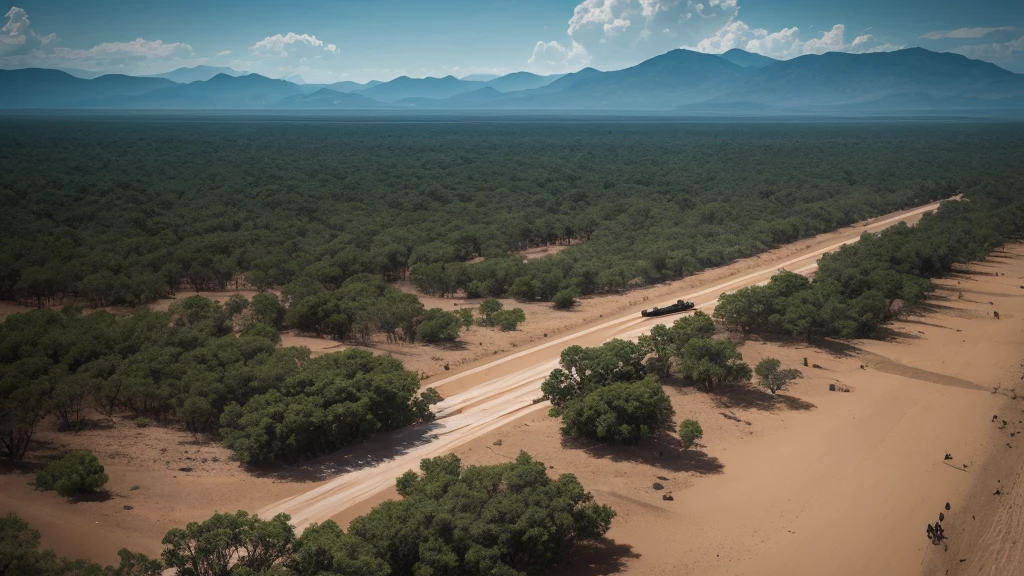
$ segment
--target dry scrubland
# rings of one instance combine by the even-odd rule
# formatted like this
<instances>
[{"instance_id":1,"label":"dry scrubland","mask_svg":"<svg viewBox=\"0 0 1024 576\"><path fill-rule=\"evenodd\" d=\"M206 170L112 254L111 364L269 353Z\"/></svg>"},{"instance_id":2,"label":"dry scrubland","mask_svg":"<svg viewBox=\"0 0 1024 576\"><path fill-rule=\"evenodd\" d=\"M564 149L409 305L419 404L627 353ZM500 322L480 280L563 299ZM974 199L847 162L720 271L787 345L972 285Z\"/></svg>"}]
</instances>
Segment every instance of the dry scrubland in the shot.
<instances>
[{"instance_id":1,"label":"dry scrubland","mask_svg":"<svg viewBox=\"0 0 1024 576\"><path fill-rule=\"evenodd\" d=\"M892 325L891 338L883 341L855 341L828 349L748 340L740 348L750 365L769 355L797 367L805 357L822 368L803 368L805 377L775 398L754 389L731 389L714 395L668 386L678 418L698 418L706 432L699 450L682 453L675 444L652 442L632 449L562 441L558 421L538 410L455 449L467 464L503 463L523 449L549 465L551 473L573 472L596 497L619 512L605 543L577 557L564 573L708 574L879 573L1013 573L1023 568L1018 555L1022 527L1011 511L1024 505L1021 450L1009 434L1024 430L1024 404L1015 394L1021 379L1020 352L1024 339L1024 245L1013 245L943 281L928 308ZM16 512L42 532L45 545L62 554L112 563L120 546L157 555L161 536L169 528L207 517L215 510L255 509L316 486L333 472L331 458L261 474L242 469L219 444L199 442L182 431L97 421L91 430L63 435L44 425L25 465L0 474L0 510ZM465 347L442 349L408 345L380 346L414 370L432 376L425 384L544 340L653 303L806 254L856 235L860 229L845 229L676 282L617 296L586 299L572 312L558 312L543 304L525 304L528 322L511 334L474 327L464 334ZM69 503L51 493L33 491L31 472L55 453L82 446L94 450L110 474L109 499ZM948 550L930 545L923 532L947 503ZM339 349L336 342L287 333L284 345L301 344L320 352ZM386 490L335 515L344 522L395 493ZM423 299L427 307L473 305L473 301ZM446 397L464 390L466 382L440 387ZM828 392L831 382L848 385L852 393Z\"/></svg>"}]
</instances>

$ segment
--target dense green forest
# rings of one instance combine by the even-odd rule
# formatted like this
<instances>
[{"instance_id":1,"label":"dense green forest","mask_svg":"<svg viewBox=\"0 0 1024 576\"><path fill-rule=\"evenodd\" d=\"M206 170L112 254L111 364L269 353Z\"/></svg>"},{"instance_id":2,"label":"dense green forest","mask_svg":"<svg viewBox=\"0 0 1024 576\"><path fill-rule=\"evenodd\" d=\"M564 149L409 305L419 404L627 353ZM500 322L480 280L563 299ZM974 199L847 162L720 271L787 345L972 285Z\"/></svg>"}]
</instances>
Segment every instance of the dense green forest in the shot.
<instances>
[{"instance_id":1,"label":"dense green forest","mask_svg":"<svg viewBox=\"0 0 1024 576\"><path fill-rule=\"evenodd\" d=\"M713 314L727 326L748 333L802 337L812 341L828 337L874 337L885 322L923 302L935 288L930 279L952 272L954 265L980 260L1010 237L1020 238L1024 231L1024 178L1018 176L1017 180L986 184L971 192L964 200L946 202L934 213L926 214L916 226L896 225L876 234L864 234L860 240L820 259L819 268L812 281L798 274L784 271L774 276L767 285L750 287L722 296Z\"/></svg>"},{"instance_id":2,"label":"dense green forest","mask_svg":"<svg viewBox=\"0 0 1024 576\"><path fill-rule=\"evenodd\" d=\"M0 325L0 452L12 459L22 459L36 427L44 416L52 413L62 430L81 429L91 408L107 416L125 410L140 418L179 422L192 433L220 434L242 463L258 463L314 457L375 435L433 418L428 405L441 399L432 389L419 393L419 377L393 358L352 349L311 359L307 348L278 348L275 329L267 324L281 311L255 297L250 305L259 313L249 316L237 298L224 305L196 295L174 304L166 314L142 308L120 317L101 310L86 315L72 306L59 311L45 308L11 316Z\"/></svg>"},{"instance_id":3,"label":"dense green forest","mask_svg":"<svg viewBox=\"0 0 1024 576\"><path fill-rule=\"evenodd\" d=\"M584 295L674 278L875 215L945 197L984 178L1024 172L1024 132L1015 124L959 123L772 123L701 123L674 121L571 120L462 122L449 119L403 121L139 117L0 118L0 298L47 304L76 296L93 305L143 303L180 290L226 288L243 278L256 287L281 287L299 279L312 279L332 293L353 276L365 272L392 280L408 275L428 293L449 294L462 288L473 295L550 299L562 289ZM530 246L569 242L574 245L557 255L527 263L512 254Z\"/></svg>"},{"instance_id":4,"label":"dense green forest","mask_svg":"<svg viewBox=\"0 0 1024 576\"><path fill-rule=\"evenodd\" d=\"M523 452L512 462L488 466L464 466L455 454L421 461L421 475L409 470L395 481L401 500L388 500L352 521L346 533L333 520L311 525L297 537L285 513L266 520L240 511L234 514L218 513L205 521L170 530L162 541L164 549L159 560L121 549L119 567L105 567L86 561L66 559L40 547L40 534L15 515L0 518L0 573L16 575L157 576L166 568L181 576L394 576L398 575L531 576L547 573L580 545L603 537L616 513L609 506L598 504L571 473L550 479L544 465Z\"/></svg>"}]
</instances>

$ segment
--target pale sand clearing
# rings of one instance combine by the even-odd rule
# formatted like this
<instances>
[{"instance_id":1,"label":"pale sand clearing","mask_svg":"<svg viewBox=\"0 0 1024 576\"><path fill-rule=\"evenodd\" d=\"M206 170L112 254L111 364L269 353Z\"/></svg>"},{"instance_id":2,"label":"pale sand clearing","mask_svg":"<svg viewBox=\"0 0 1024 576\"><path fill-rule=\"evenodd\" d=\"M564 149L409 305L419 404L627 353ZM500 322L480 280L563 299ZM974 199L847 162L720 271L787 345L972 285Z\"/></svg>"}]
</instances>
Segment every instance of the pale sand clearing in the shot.
<instances>
[{"instance_id":1,"label":"pale sand clearing","mask_svg":"<svg viewBox=\"0 0 1024 576\"><path fill-rule=\"evenodd\" d=\"M431 442L439 454L453 450L470 463L500 462L524 449L553 467L551 473L574 472L597 497L620 512L608 537L615 541L567 568L565 573L607 573L615 567L637 574L915 573L927 562L953 562L954 544L973 550L1009 550L998 529L984 538L982 505L994 501L986 460L1015 465L1018 448L1005 448L1009 430L996 431L991 414L1010 414L1006 396L991 393L990 385L1015 385L1022 341L1024 248L1014 247L977 268L1007 272L1005 278L966 275L959 279L965 300L945 300L927 314L893 326L903 336L890 342L855 342L839 356L811 348L747 342L742 349L749 363L769 354L795 366L804 355L824 369L804 369L806 377L774 402L765 394L742 391L710 396L687 389L669 389L680 418L697 417L705 428L704 450L681 454L673 446L654 443L632 449L561 445L557 422L530 404L539 382L560 350L570 343L597 344L611 336L633 334L656 323L629 315L616 320L580 320L590 332L537 350L509 350L497 366L466 362L457 376L432 381L448 398L442 409L443 422L455 429L472 426L482 412L506 413L462 436L466 443ZM191 438L176 431L119 427L116 434L101 429L73 435L42 432L40 439L96 449L109 470L114 499L70 505L51 493L33 492L26 474L0 474L0 511L16 511L42 530L45 544L61 553L109 561L122 545L154 554L166 529L206 517L214 510L250 509L310 490L324 476L389 458L404 462L393 474L387 461L367 475L362 496L346 495L320 512L345 522L393 494L393 478L416 463L405 461L423 439L421 429L407 430L280 474L282 480L254 477L224 459L226 451L212 444L201 448L202 455L186 455ZM704 292L697 303L707 306L720 291L762 281L783 262L791 270L805 270L820 249L857 237L848 230L684 280L623 296L588 299L583 304L610 310L646 307L685 294ZM946 522L950 552L930 546L923 532L948 500L953 505ZM498 379L531 367L528 383L502 391ZM660 474L676 501L665 503L651 485ZM838 380L855 388L851 394L826 392L828 383ZM970 572L1012 574L1017 566L996 570L987 562ZM941 461L947 450L968 472L955 470ZM972 483L987 490L988 500L968 493ZM979 528L966 524L969 511L978 517ZM184 457L208 457L199 467ZM1005 516L1001 526L1020 522L1019 518ZM992 307L1003 313L1000 321L991 320ZM193 474L176 472L181 466L195 466Z\"/></svg>"}]
</instances>

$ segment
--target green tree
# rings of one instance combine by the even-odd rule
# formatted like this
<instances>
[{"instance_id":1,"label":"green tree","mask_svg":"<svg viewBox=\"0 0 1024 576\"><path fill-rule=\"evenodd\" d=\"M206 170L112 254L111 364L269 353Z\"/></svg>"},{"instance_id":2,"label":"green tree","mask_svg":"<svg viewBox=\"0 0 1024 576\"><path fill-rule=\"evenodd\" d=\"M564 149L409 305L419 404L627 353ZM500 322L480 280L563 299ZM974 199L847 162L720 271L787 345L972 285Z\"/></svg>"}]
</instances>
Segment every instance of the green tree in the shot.
<instances>
[{"instance_id":1,"label":"green tree","mask_svg":"<svg viewBox=\"0 0 1024 576\"><path fill-rule=\"evenodd\" d=\"M260 292L253 297L250 306L254 319L258 322L264 323L272 326L279 331L282 328L286 313L286 308L281 302L277 295L271 292Z\"/></svg>"},{"instance_id":2,"label":"green tree","mask_svg":"<svg viewBox=\"0 0 1024 576\"><path fill-rule=\"evenodd\" d=\"M689 450L699 440L703 438L703 431L701 426L697 420L687 419L680 423L678 431L680 437L683 443L684 449Z\"/></svg>"},{"instance_id":3,"label":"green tree","mask_svg":"<svg viewBox=\"0 0 1024 576\"><path fill-rule=\"evenodd\" d=\"M526 321L525 312L518 307L513 309L507 309L498 311L491 315L491 322L503 331L515 331L519 324Z\"/></svg>"},{"instance_id":4,"label":"green tree","mask_svg":"<svg viewBox=\"0 0 1024 576\"><path fill-rule=\"evenodd\" d=\"M764 358L758 363L754 369L754 373L759 377L760 385L770 391L773 395L783 388L791 381L801 377L802 373L796 369L781 369L781 363L778 359L772 358Z\"/></svg>"},{"instance_id":5,"label":"green tree","mask_svg":"<svg viewBox=\"0 0 1024 576\"><path fill-rule=\"evenodd\" d=\"M501 311L504 307L501 302L493 298L489 298L482 301L478 307L478 311L481 316L480 320L481 326L494 326L495 322L493 318L495 314Z\"/></svg>"},{"instance_id":6,"label":"green tree","mask_svg":"<svg viewBox=\"0 0 1024 576\"><path fill-rule=\"evenodd\" d=\"M752 374L750 367L742 361L742 355L731 341L726 339L698 338L689 341L679 353L679 372L683 378L710 391L721 386L749 381Z\"/></svg>"},{"instance_id":7,"label":"green tree","mask_svg":"<svg viewBox=\"0 0 1024 576\"><path fill-rule=\"evenodd\" d=\"M279 514L268 521L242 511L232 514L218 513L202 523L191 522L184 529L176 528L169 531L162 540L165 547L162 557L167 567L174 569L179 576L222 576L243 568L259 573L269 569L275 564L289 555L295 542L295 534L289 523L290 517L285 514Z\"/></svg>"},{"instance_id":8,"label":"green tree","mask_svg":"<svg viewBox=\"0 0 1024 576\"><path fill-rule=\"evenodd\" d=\"M454 313L437 308L433 308L425 312L416 329L417 336L420 341L428 343L453 342L458 339L462 323L460 317Z\"/></svg>"},{"instance_id":9,"label":"green tree","mask_svg":"<svg viewBox=\"0 0 1024 576\"><path fill-rule=\"evenodd\" d=\"M620 382L596 389L568 403L563 410L563 433L572 436L591 438L614 444L636 444L670 427L674 411L668 397L653 376L638 382Z\"/></svg>"},{"instance_id":10,"label":"green tree","mask_svg":"<svg viewBox=\"0 0 1024 576\"><path fill-rule=\"evenodd\" d=\"M350 576L387 576L391 573L388 564L375 555L373 547L356 537L346 533L334 522L329 520L320 524L313 524L306 528L295 543L293 552L284 563L285 568L295 575L325 576L329 575Z\"/></svg>"},{"instance_id":11,"label":"green tree","mask_svg":"<svg viewBox=\"0 0 1024 576\"><path fill-rule=\"evenodd\" d=\"M553 299L553 305L555 309L562 310L568 310L574 307L576 303L577 293L575 289L565 289L556 293Z\"/></svg>"},{"instance_id":12,"label":"green tree","mask_svg":"<svg viewBox=\"0 0 1024 576\"><path fill-rule=\"evenodd\" d=\"M573 475L563 474L557 479L549 478L544 465L522 452L514 462L490 466L464 467L454 454L421 461L422 477L410 471L395 482L402 500L385 502L351 523L349 533L370 545L377 556L386 562L392 574L459 574L469 576L500 574L541 574L559 562L579 543L599 538L606 533L615 514L611 508L597 504Z\"/></svg>"},{"instance_id":13,"label":"green tree","mask_svg":"<svg viewBox=\"0 0 1024 576\"><path fill-rule=\"evenodd\" d=\"M38 473L35 480L36 488L42 490L54 490L60 495L66 497L72 497L95 492L104 486L109 479L102 465L91 451L85 450L77 450L69 453L62 458L51 462Z\"/></svg>"},{"instance_id":14,"label":"green tree","mask_svg":"<svg viewBox=\"0 0 1024 576\"><path fill-rule=\"evenodd\" d=\"M627 340L614 339L598 347L586 348L579 346L571 346L563 350L560 356L560 368L553 370L541 386L544 397L557 407L563 406L573 399L583 396L598 388L618 382L635 382L643 379L646 373L644 359L648 353L646 348Z\"/></svg>"}]
</instances>

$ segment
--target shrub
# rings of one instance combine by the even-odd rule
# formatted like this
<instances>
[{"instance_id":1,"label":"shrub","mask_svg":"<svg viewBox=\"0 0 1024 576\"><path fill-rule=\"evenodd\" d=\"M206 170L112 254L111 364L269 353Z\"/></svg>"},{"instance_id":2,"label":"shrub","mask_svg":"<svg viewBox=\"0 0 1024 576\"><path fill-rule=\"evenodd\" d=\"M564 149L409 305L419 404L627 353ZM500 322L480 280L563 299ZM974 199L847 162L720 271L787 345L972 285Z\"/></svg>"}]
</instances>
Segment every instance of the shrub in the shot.
<instances>
[{"instance_id":1,"label":"shrub","mask_svg":"<svg viewBox=\"0 0 1024 576\"><path fill-rule=\"evenodd\" d=\"M499 301L493 298L489 298L482 301L478 308L478 311L481 316L479 321L482 326L494 326L495 324L493 318L494 314L502 310L504 305Z\"/></svg>"},{"instance_id":2,"label":"shrub","mask_svg":"<svg viewBox=\"0 0 1024 576\"><path fill-rule=\"evenodd\" d=\"M38 473L35 484L38 489L45 490L55 490L60 496L71 497L97 491L110 479L105 473L104 468L93 453L87 450L77 450L69 453L62 458L50 463Z\"/></svg>"},{"instance_id":3,"label":"shrub","mask_svg":"<svg viewBox=\"0 0 1024 576\"><path fill-rule=\"evenodd\" d=\"M462 326L462 319L454 313L438 308L434 308L426 311L416 329L416 333L419 340L426 343L453 342L458 339L460 330Z\"/></svg>"},{"instance_id":4,"label":"shrub","mask_svg":"<svg viewBox=\"0 0 1024 576\"><path fill-rule=\"evenodd\" d=\"M749 381L752 375L750 367L742 361L742 355L731 341L711 338L698 338L688 341L679 354L679 372L684 378L710 391L719 386Z\"/></svg>"},{"instance_id":5,"label":"shrub","mask_svg":"<svg viewBox=\"0 0 1024 576\"><path fill-rule=\"evenodd\" d=\"M757 364L754 371L758 376L760 381L760 385L766 388L774 395L778 391L784 388L789 382L802 376L802 373L796 369L780 369L781 365L780 361L774 358L766 358Z\"/></svg>"},{"instance_id":6,"label":"shrub","mask_svg":"<svg viewBox=\"0 0 1024 576\"><path fill-rule=\"evenodd\" d=\"M669 427L674 413L670 400L652 376L642 381L633 383L621 382L599 388L567 404L563 413L563 433L573 436L591 438L615 444L635 444Z\"/></svg>"},{"instance_id":7,"label":"shrub","mask_svg":"<svg viewBox=\"0 0 1024 576\"><path fill-rule=\"evenodd\" d=\"M697 420L687 419L680 423L678 432L685 449L690 449L697 441L703 437L703 431L701 426Z\"/></svg>"},{"instance_id":8,"label":"shrub","mask_svg":"<svg viewBox=\"0 0 1024 576\"><path fill-rule=\"evenodd\" d=\"M526 318L523 310L519 308L502 310L492 315L493 324L498 326L501 331L515 331L520 323L525 322Z\"/></svg>"},{"instance_id":9,"label":"shrub","mask_svg":"<svg viewBox=\"0 0 1024 576\"><path fill-rule=\"evenodd\" d=\"M132 423L138 428L145 428L153 424L152 420L146 417L137 417L132 420Z\"/></svg>"},{"instance_id":10,"label":"shrub","mask_svg":"<svg viewBox=\"0 0 1024 576\"><path fill-rule=\"evenodd\" d=\"M348 533L369 544L387 564L392 575L430 574L499 575L541 574L560 562L580 543L597 539L606 533L615 514L611 508L598 504L573 475L564 473L557 479L550 478L543 463L533 460L527 453L521 453L514 462L488 466L464 467L456 455L448 455L421 461L422 477L410 470L395 482L402 499L383 502L368 514L352 521Z\"/></svg>"},{"instance_id":11,"label":"shrub","mask_svg":"<svg viewBox=\"0 0 1024 576\"><path fill-rule=\"evenodd\" d=\"M575 289L565 289L556 293L553 299L553 305L555 309L562 310L567 310L575 307L577 294Z\"/></svg>"}]
</instances>

